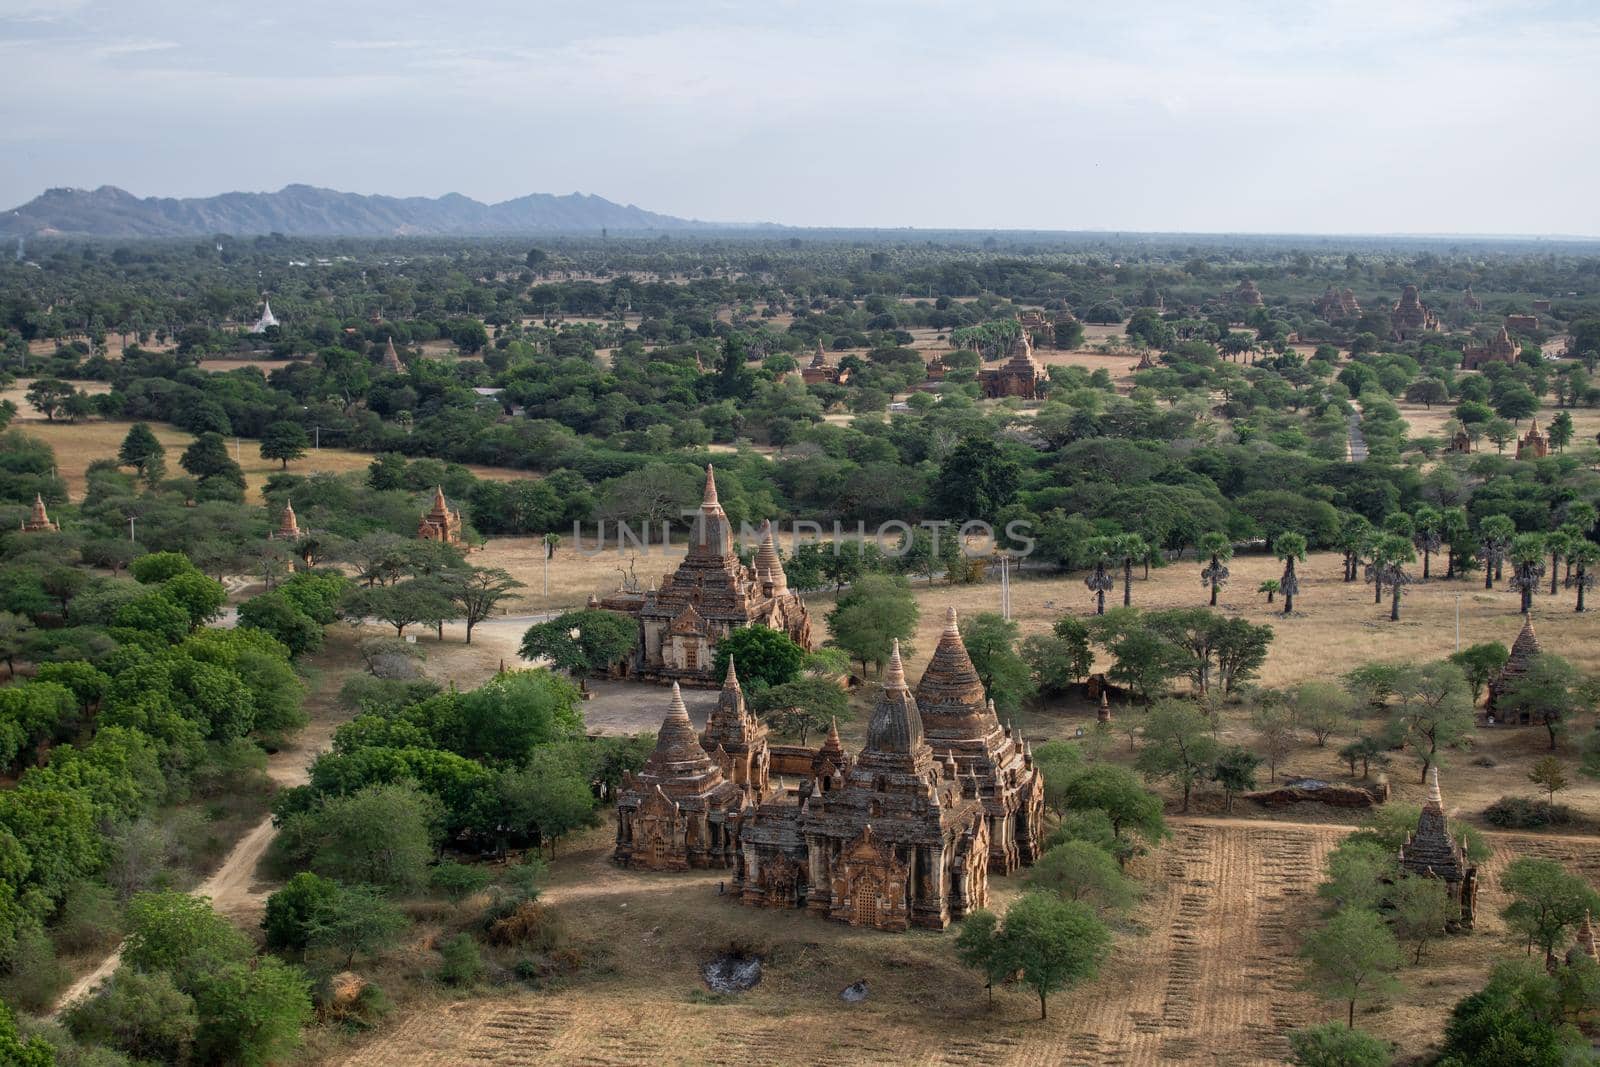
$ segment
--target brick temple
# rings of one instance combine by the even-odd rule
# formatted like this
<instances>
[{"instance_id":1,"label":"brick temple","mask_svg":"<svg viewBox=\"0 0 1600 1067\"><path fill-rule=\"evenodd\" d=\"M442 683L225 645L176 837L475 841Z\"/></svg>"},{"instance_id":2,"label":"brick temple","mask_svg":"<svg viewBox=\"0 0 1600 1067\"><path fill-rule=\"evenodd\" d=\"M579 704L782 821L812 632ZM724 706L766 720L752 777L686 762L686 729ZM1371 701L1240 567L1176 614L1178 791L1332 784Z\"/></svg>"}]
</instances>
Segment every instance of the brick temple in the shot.
<instances>
[{"instance_id":1,"label":"brick temple","mask_svg":"<svg viewBox=\"0 0 1600 1067\"><path fill-rule=\"evenodd\" d=\"M1437 766L1430 769L1428 796L1420 814L1417 826L1400 850L1399 861L1405 871L1414 875L1442 879L1453 904L1459 907L1459 919L1454 925L1470 931L1474 925L1477 897L1477 868L1469 860L1462 845L1450 834L1440 791Z\"/></svg>"}]
</instances>

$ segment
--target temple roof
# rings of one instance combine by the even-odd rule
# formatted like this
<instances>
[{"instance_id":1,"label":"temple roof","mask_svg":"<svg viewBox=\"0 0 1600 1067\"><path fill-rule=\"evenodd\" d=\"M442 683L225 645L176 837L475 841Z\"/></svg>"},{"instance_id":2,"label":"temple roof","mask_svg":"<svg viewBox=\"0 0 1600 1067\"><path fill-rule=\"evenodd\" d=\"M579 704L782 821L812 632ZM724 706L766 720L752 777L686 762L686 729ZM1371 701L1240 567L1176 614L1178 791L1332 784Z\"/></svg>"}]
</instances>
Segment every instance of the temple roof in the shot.
<instances>
[{"instance_id":1,"label":"temple roof","mask_svg":"<svg viewBox=\"0 0 1600 1067\"><path fill-rule=\"evenodd\" d=\"M744 695L737 675L733 657L730 653L725 680L716 706L709 715L706 728L700 738L702 746L708 748L719 746L727 750L730 745L741 750L749 744L752 734L763 731L759 724L748 712Z\"/></svg>"},{"instance_id":2,"label":"temple roof","mask_svg":"<svg viewBox=\"0 0 1600 1067\"><path fill-rule=\"evenodd\" d=\"M1417 874L1439 877L1448 882L1461 882L1468 866L1463 849L1450 835L1443 807L1437 765L1430 770L1428 797L1420 814L1417 827L1400 851L1400 863L1408 871Z\"/></svg>"},{"instance_id":3,"label":"temple roof","mask_svg":"<svg viewBox=\"0 0 1600 1067\"><path fill-rule=\"evenodd\" d=\"M898 638L894 643L882 692L870 718L863 754L909 755L926 746L922 721L917 704L906 682Z\"/></svg>"},{"instance_id":4,"label":"temple roof","mask_svg":"<svg viewBox=\"0 0 1600 1067\"><path fill-rule=\"evenodd\" d=\"M719 502L713 467L708 464L701 508L691 531L688 549L688 557L712 560L722 560L732 555L732 532L726 515Z\"/></svg>"},{"instance_id":5,"label":"temple roof","mask_svg":"<svg viewBox=\"0 0 1600 1067\"><path fill-rule=\"evenodd\" d=\"M404 367L390 336L386 340L385 349L381 358L382 365L389 370L397 373L403 371Z\"/></svg>"},{"instance_id":6,"label":"temple roof","mask_svg":"<svg viewBox=\"0 0 1600 1067\"><path fill-rule=\"evenodd\" d=\"M776 546L773 530L770 520L763 520L762 537L755 559L755 568L758 580L772 585L774 593L785 592L787 587L786 578Z\"/></svg>"},{"instance_id":7,"label":"temple roof","mask_svg":"<svg viewBox=\"0 0 1600 1067\"><path fill-rule=\"evenodd\" d=\"M956 609L950 606L947 610L945 626L929 664L916 689L916 703L929 736L971 738L982 737L999 727L988 711L985 691L960 634Z\"/></svg>"},{"instance_id":8,"label":"temple roof","mask_svg":"<svg viewBox=\"0 0 1600 1067\"><path fill-rule=\"evenodd\" d=\"M679 686L674 682L669 708L659 731L655 748L637 777L648 786L659 783L674 798L687 793L704 792L722 782L720 768L702 746L689 717Z\"/></svg>"}]
</instances>

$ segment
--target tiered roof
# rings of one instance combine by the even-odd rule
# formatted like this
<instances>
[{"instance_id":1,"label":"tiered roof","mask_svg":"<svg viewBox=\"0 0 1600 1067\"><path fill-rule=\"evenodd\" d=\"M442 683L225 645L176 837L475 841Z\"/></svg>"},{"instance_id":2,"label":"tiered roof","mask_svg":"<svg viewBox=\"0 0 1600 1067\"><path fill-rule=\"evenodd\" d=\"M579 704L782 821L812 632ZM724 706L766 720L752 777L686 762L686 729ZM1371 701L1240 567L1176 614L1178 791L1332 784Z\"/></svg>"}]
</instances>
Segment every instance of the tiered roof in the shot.
<instances>
[{"instance_id":1,"label":"tiered roof","mask_svg":"<svg viewBox=\"0 0 1600 1067\"><path fill-rule=\"evenodd\" d=\"M292 505L292 501L287 501L275 536L282 540L298 540L301 536L301 532L297 522L297 517Z\"/></svg>"},{"instance_id":2,"label":"tiered roof","mask_svg":"<svg viewBox=\"0 0 1600 1067\"><path fill-rule=\"evenodd\" d=\"M1533 659L1541 653L1542 649L1532 626L1530 614L1524 616L1523 625L1511 648L1507 661L1489 684L1489 708L1493 710L1499 697L1513 686L1529 668Z\"/></svg>"},{"instance_id":3,"label":"tiered roof","mask_svg":"<svg viewBox=\"0 0 1600 1067\"><path fill-rule=\"evenodd\" d=\"M381 364L383 368L393 373L402 373L405 369L395 347L391 336L387 338L385 348L381 358Z\"/></svg>"},{"instance_id":4,"label":"tiered roof","mask_svg":"<svg viewBox=\"0 0 1600 1067\"><path fill-rule=\"evenodd\" d=\"M730 655L723 687L716 705L708 718L706 729L700 736L700 744L704 750L711 752L719 748L730 754L747 751L753 746L765 743L768 728L748 711L733 659Z\"/></svg>"},{"instance_id":5,"label":"tiered roof","mask_svg":"<svg viewBox=\"0 0 1600 1067\"><path fill-rule=\"evenodd\" d=\"M22 532L58 532L60 528L58 523L51 520L41 494L37 493L29 515L22 521L21 528Z\"/></svg>"},{"instance_id":6,"label":"tiered roof","mask_svg":"<svg viewBox=\"0 0 1600 1067\"><path fill-rule=\"evenodd\" d=\"M690 719L679 686L674 682L669 708L659 731L655 748L642 769L623 785L625 789L642 795L658 791L681 807L697 809L708 805L724 807L742 800L741 789L724 779L720 766L702 745Z\"/></svg>"},{"instance_id":7,"label":"tiered roof","mask_svg":"<svg viewBox=\"0 0 1600 1067\"><path fill-rule=\"evenodd\" d=\"M1428 796L1420 814L1417 827L1400 851L1400 863L1404 869L1414 874L1441 878L1448 883L1459 883L1464 880L1469 866L1463 848L1450 836L1440 793L1438 769L1435 765L1430 771Z\"/></svg>"}]
</instances>

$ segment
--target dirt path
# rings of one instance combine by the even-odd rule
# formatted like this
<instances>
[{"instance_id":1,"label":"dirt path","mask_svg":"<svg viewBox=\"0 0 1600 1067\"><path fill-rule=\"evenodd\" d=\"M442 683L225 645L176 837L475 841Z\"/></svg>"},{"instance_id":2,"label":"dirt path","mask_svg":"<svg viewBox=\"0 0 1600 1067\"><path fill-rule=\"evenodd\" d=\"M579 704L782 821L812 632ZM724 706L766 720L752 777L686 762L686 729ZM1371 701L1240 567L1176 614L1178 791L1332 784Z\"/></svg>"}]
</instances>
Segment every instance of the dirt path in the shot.
<instances>
[{"instance_id":1,"label":"dirt path","mask_svg":"<svg viewBox=\"0 0 1600 1067\"><path fill-rule=\"evenodd\" d=\"M1353 463L1366 461L1368 454L1368 449L1360 427L1361 415L1359 408L1354 408L1349 416L1348 425L1347 460Z\"/></svg>"}]
</instances>

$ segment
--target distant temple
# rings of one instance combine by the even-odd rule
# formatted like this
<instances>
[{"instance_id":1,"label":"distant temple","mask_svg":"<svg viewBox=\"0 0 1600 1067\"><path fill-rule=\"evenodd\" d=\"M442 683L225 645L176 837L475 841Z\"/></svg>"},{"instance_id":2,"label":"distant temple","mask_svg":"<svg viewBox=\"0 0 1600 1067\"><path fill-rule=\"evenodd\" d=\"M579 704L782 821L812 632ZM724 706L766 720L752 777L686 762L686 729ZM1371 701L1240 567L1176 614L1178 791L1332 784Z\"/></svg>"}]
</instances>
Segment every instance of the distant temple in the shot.
<instances>
[{"instance_id":1,"label":"distant temple","mask_svg":"<svg viewBox=\"0 0 1600 1067\"><path fill-rule=\"evenodd\" d=\"M273 540L296 541L301 539L302 534L297 522L297 517L291 502L286 502L285 507L281 517L279 526L271 536Z\"/></svg>"},{"instance_id":2,"label":"distant temple","mask_svg":"<svg viewBox=\"0 0 1600 1067\"><path fill-rule=\"evenodd\" d=\"M809 365L800 371L802 381L807 385L820 383L845 384L850 380L851 374L849 370L829 365L820 340L814 355Z\"/></svg>"},{"instance_id":3,"label":"distant temple","mask_svg":"<svg viewBox=\"0 0 1600 1067\"><path fill-rule=\"evenodd\" d=\"M1463 352L1462 370L1476 370L1489 363L1515 364L1519 354L1519 348L1510 336L1505 326L1502 325L1495 336L1483 346L1467 346Z\"/></svg>"},{"instance_id":4,"label":"distant temple","mask_svg":"<svg viewBox=\"0 0 1600 1067\"><path fill-rule=\"evenodd\" d=\"M1471 437L1464 427L1456 431L1448 448L1448 452L1460 454L1470 454L1472 450Z\"/></svg>"},{"instance_id":5,"label":"distant temple","mask_svg":"<svg viewBox=\"0 0 1600 1067\"><path fill-rule=\"evenodd\" d=\"M1531 615L1524 615L1523 625L1510 650L1508 660L1488 683L1488 698L1486 706L1490 721L1504 721L1496 714L1498 701L1528 670L1534 658L1541 653L1542 649L1532 626ZM1532 721L1528 711L1522 711L1517 725L1527 725Z\"/></svg>"},{"instance_id":6,"label":"distant temple","mask_svg":"<svg viewBox=\"0 0 1600 1067\"><path fill-rule=\"evenodd\" d=\"M1482 302L1474 293L1470 283L1463 294L1461 302L1463 309L1476 312L1481 312L1483 308Z\"/></svg>"},{"instance_id":7,"label":"distant temple","mask_svg":"<svg viewBox=\"0 0 1600 1067\"><path fill-rule=\"evenodd\" d=\"M1400 866L1409 874L1442 880L1452 903L1459 908L1459 920L1451 925L1469 931L1474 925L1477 896L1477 869L1470 862L1462 845L1451 836L1442 803L1437 766L1430 769L1428 796L1420 814L1417 826L1399 852Z\"/></svg>"},{"instance_id":8,"label":"distant temple","mask_svg":"<svg viewBox=\"0 0 1600 1067\"><path fill-rule=\"evenodd\" d=\"M1231 295L1231 299L1234 304L1247 308L1264 306L1264 299L1253 279L1244 279Z\"/></svg>"},{"instance_id":9,"label":"distant temple","mask_svg":"<svg viewBox=\"0 0 1600 1067\"><path fill-rule=\"evenodd\" d=\"M51 521L41 494L37 493L29 515L21 521L20 530L25 533L48 532L60 532L59 523Z\"/></svg>"},{"instance_id":10,"label":"distant temple","mask_svg":"<svg viewBox=\"0 0 1600 1067\"><path fill-rule=\"evenodd\" d=\"M1521 334L1530 334L1540 328L1539 319L1534 315L1513 314L1505 317L1504 324L1507 329Z\"/></svg>"},{"instance_id":11,"label":"distant temple","mask_svg":"<svg viewBox=\"0 0 1600 1067\"><path fill-rule=\"evenodd\" d=\"M979 380L985 396L991 398L1016 397L1026 399L1037 399L1041 396L1047 376L1045 370L1034 358L1032 344L1027 330L1023 329L1011 349L1011 356L998 367L981 370Z\"/></svg>"},{"instance_id":12,"label":"distant temple","mask_svg":"<svg viewBox=\"0 0 1600 1067\"><path fill-rule=\"evenodd\" d=\"M1391 340L1402 341L1413 339L1426 332L1437 332L1441 327L1436 315L1421 303L1417 286L1409 284L1404 287L1401 297L1391 310Z\"/></svg>"},{"instance_id":13,"label":"distant temple","mask_svg":"<svg viewBox=\"0 0 1600 1067\"><path fill-rule=\"evenodd\" d=\"M1316 303L1315 308L1317 312L1323 319L1331 321L1339 319L1360 317L1361 307L1352 290L1348 288L1338 291L1330 285Z\"/></svg>"},{"instance_id":14,"label":"distant temple","mask_svg":"<svg viewBox=\"0 0 1600 1067\"><path fill-rule=\"evenodd\" d=\"M388 372L398 374L404 372L405 368L393 343L392 336L387 339L380 361L381 366Z\"/></svg>"},{"instance_id":15,"label":"distant temple","mask_svg":"<svg viewBox=\"0 0 1600 1067\"><path fill-rule=\"evenodd\" d=\"M713 672L717 641L735 629L756 624L784 632L805 650L813 647L810 620L803 598L788 588L770 524L765 524L754 564L745 566L734 551L732 528L718 500L713 468L708 466L702 506L691 530L687 555L674 573L663 578L658 588L650 591L618 590L599 605L635 616L639 625L638 645L624 672L647 679L705 686L717 684Z\"/></svg>"},{"instance_id":16,"label":"distant temple","mask_svg":"<svg viewBox=\"0 0 1600 1067\"><path fill-rule=\"evenodd\" d=\"M1519 458L1530 459L1543 458L1547 456L1549 452L1548 437L1539 429L1536 418L1530 418L1530 428L1519 443L1518 452Z\"/></svg>"},{"instance_id":17,"label":"distant temple","mask_svg":"<svg viewBox=\"0 0 1600 1067\"><path fill-rule=\"evenodd\" d=\"M1571 964L1581 957L1585 957L1600 964L1600 945L1597 945L1596 933L1590 915L1586 912L1575 939L1575 943L1566 955L1566 961Z\"/></svg>"},{"instance_id":18,"label":"distant temple","mask_svg":"<svg viewBox=\"0 0 1600 1067\"><path fill-rule=\"evenodd\" d=\"M279 321L274 315L270 306L270 300L264 297L263 304L263 312L255 325L251 328L250 333L255 334L261 334L271 327L280 326Z\"/></svg>"},{"instance_id":19,"label":"distant temple","mask_svg":"<svg viewBox=\"0 0 1600 1067\"><path fill-rule=\"evenodd\" d=\"M463 524L459 510L450 508L441 487L436 487L432 508L420 518L417 533L418 539L452 545L461 545L463 540Z\"/></svg>"}]
</instances>

